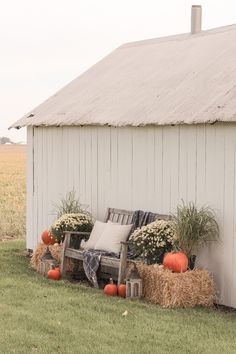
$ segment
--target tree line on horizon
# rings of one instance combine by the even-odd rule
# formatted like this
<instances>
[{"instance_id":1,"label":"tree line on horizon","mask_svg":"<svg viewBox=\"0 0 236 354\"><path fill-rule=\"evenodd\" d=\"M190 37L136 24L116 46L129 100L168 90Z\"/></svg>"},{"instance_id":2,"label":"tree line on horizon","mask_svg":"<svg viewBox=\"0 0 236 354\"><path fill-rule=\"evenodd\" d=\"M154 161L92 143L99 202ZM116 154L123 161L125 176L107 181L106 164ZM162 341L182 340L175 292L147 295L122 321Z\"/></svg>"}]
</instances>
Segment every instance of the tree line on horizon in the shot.
<instances>
[{"instance_id":1,"label":"tree line on horizon","mask_svg":"<svg viewBox=\"0 0 236 354\"><path fill-rule=\"evenodd\" d=\"M0 137L0 145L3 144L20 144L23 142L13 142L10 138L3 136L4 137Z\"/></svg>"}]
</instances>

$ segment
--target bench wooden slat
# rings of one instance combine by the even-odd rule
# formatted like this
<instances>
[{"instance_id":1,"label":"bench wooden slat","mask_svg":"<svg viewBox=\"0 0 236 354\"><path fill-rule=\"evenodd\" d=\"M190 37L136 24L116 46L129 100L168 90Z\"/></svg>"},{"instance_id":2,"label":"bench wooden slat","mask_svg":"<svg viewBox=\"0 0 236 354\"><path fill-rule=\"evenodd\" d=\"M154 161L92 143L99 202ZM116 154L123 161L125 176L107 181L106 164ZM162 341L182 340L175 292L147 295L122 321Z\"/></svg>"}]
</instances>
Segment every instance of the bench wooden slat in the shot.
<instances>
[{"instance_id":1,"label":"bench wooden slat","mask_svg":"<svg viewBox=\"0 0 236 354\"><path fill-rule=\"evenodd\" d=\"M123 216L121 213L120 222L123 226L125 218L125 217L124 213Z\"/></svg>"},{"instance_id":2,"label":"bench wooden slat","mask_svg":"<svg viewBox=\"0 0 236 354\"><path fill-rule=\"evenodd\" d=\"M131 224L132 223L132 219L133 215L129 215L127 220L127 224Z\"/></svg>"},{"instance_id":3,"label":"bench wooden slat","mask_svg":"<svg viewBox=\"0 0 236 354\"><path fill-rule=\"evenodd\" d=\"M80 260L83 260L83 251L79 249L69 248L68 247L65 251L65 255L66 257Z\"/></svg>"},{"instance_id":4,"label":"bench wooden slat","mask_svg":"<svg viewBox=\"0 0 236 354\"><path fill-rule=\"evenodd\" d=\"M109 214L115 213L113 214L115 214L119 213L127 215L132 215L132 217L134 213L133 211L129 211L124 209L108 208L108 210L106 216L105 222L109 220Z\"/></svg>"},{"instance_id":5,"label":"bench wooden slat","mask_svg":"<svg viewBox=\"0 0 236 354\"><path fill-rule=\"evenodd\" d=\"M118 269L119 267L120 259L118 258L114 258L106 256L102 256L101 259L101 265L112 267L114 267Z\"/></svg>"},{"instance_id":6,"label":"bench wooden slat","mask_svg":"<svg viewBox=\"0 0 236 354\"><path fill-rule=\"evenodd\" d=\"M115 213L117 214L114 214L113 221L118 223L119 221L119 213Z\"/></svg>"},{"instance_id":7,"label":"bench wooden slat","mask_svg":"<svg viewBox=\"0 0 236 354\"><path fill-rule=\"evenodd\" d=\"M134 212L125 210L123 209L108 208L105 219L105 222L110 221L119 223L123 225L126 225L131 223Z\"/></svg>"},{"instance_id":8,"label":"bench wooden slat","mask_svg":"<svg viewBox=\"0 0 236 354\"><path fill-rule=\"evenodd\" d=\"M65 252L65 256L69 258L71 258L79 260L83 260L83 250L79 250L71 248L67 248ZM120 260L121 259L108 256L102 256L101 259L101 264L105 265L106 266L115 267L117 268L120 262Z\"/></svg>"}]
</instances>

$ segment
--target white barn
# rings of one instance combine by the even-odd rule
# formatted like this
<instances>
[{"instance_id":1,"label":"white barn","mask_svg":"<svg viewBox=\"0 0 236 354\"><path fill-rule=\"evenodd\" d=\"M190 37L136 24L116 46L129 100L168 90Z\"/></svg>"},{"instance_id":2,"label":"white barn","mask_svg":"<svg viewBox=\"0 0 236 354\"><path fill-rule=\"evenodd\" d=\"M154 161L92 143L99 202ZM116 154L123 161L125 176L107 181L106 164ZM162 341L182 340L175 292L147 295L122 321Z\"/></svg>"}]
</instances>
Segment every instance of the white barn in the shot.
<instances>
[{"instance_id":1,"label":"white barn","mask_svg":"<svg viewBox=\"0 0 236 354\"><path fill-rule=\"evenodd\" d=\"M74 188L80 196L81 202L88 205L95 218L102 219L108 206L133 210L141 209L163 213L173 212L180 201L193 201L200 205L209 205L217 211L221 232L222 242L203 251L198 260L198 264L208 268L214 274L219 292L219 302L236 308L236 84L236 25L193 34L186 34L125 44L117 49L82 75L14 124L15 129L27 126L28 141L27 218L27 248L34 249L39 241L41 232L51 224L56 216L52 214L53 205L62 195Z\"/></svg>"}]
</instances>

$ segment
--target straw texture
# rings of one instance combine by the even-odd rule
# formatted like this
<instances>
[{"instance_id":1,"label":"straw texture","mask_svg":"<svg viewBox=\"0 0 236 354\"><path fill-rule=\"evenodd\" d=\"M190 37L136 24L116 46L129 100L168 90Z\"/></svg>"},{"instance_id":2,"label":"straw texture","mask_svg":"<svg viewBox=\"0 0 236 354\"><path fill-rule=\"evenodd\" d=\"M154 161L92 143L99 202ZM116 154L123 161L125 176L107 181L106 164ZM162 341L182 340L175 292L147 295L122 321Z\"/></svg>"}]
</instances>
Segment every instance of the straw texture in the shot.
<instances>
[{"instance_id":1,"label":"straw texture","mask_svg":"<svg viewBox=\"0 0 236 354\"><path fill-rule=\"evenodd\" d=\"M41 258L45 251L47 247L47 245L40 243L35 250L31 258L31 264L33 268L37 271L39 271ZM57 245L51 245L50 244L49 249L53 257L59 264L61 260L62 245L61 247L58 243Z\"/></svg>"},{"instance_id":2,"label":"straw texture","mask_svg":"<svg viewBox=\"0 0 236 354\"><path fill-rule=\"evenodd\" d=\"M201 269L197 269L183 273L174 273L169 270L164 269L162 265L152 265L150 266L140 263L137 266L140 276L143 281L143 293L145 298L153 303L159 304L164 308L187 307L193 307L197 305L212 306L215 298L215 288L213 279L207 270Z\"/></svg>"}]
</instances>

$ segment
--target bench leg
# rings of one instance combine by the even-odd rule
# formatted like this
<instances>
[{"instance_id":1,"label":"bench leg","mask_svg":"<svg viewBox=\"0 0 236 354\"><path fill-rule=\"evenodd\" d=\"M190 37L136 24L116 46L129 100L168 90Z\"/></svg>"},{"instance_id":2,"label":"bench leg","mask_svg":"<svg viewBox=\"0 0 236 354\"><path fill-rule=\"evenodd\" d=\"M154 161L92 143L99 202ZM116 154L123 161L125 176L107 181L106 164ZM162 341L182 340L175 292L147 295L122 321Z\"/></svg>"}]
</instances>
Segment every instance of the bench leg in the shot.
<instances>
[{"instance_id":1,"label":"bench leg","mask_svg":"<svg viewBox=\"0 0 236 354\"><path fill-rule=\"evenodd\" d=\"M120 265L119 263L118 285L118 286L123 283L126 275L127 258L128 248L128 244L122 243L121 246Z\"/></svg>"},{"instance_id":2,"label":"bench leg","mask_svg":"<svg viewBox=\"0 0 236 354\"><path fill-rule=\"evenodd\" d=\"M67 257L65 255L66 249L69 247L70 243L71 233L66 233L65 235L65 239L64 239L62 252L61 259L61 263L60 267L61 273L62 278L65 277L66 273L67 259Z\"/></svg>"}]
</instances>

